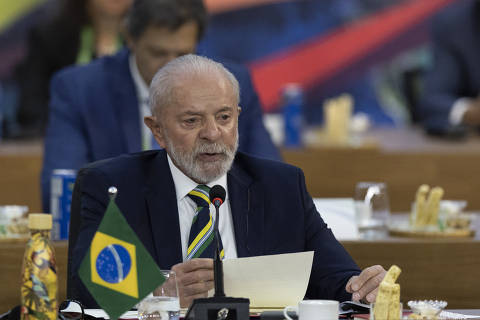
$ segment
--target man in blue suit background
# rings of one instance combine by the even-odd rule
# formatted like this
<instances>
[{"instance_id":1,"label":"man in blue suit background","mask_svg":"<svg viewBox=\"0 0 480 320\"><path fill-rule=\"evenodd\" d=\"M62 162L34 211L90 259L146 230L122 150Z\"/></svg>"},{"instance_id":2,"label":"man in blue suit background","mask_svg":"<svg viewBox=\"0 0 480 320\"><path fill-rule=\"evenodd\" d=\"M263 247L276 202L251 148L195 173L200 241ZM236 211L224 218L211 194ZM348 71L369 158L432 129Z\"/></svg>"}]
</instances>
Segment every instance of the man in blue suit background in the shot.
<instances>
[{"instance_id":1,"label":"man in blue suit background","mask_svg":"<svg viewBox=\"0 0 480 320\"><path fill-rule=\"evenodd\" d=\"M432 26L433 49L434 57L433 65L426 78L425 88L420 106L421 118L426 129L433 133L447 134L451 132L461 132L461 127L469 126L480 127L480 0L465 0L455 2L438 15L434 20Z\"/></svg>"},{"instance_id":2,"label":"man in blue suit background","mask_svg":"<svg viewBox=\"0 0 480 320\"><path fill-rule=\"evenodd\" d=\"M192 195L198 195L215 185L222 185L226 191L225 203L220 207L219 229L221 241L226 259L241 257L308 251L314 251L314 259L307 294L308 298L375 301L378 287L386 272L380 265L360 270L323 221L306 189L303 173L300 169L281 162L258 158L238 151L239 85L234 76L220 64L196 55L185 55L170 62L159 71L152 81L150 97L153 116L145 116L145 121L158 143L164 150L147 151L94 163L79 172L82 182L76 186L76 193L80 195L80 231L71 255L73 276L70 285L74 287L75 296L68 297L78 299L89 307L94 307L95 303L79 279L77 273L81 262L88 249L108 203L107 189L112 185L118 188L116 203L128 222L162 270L171 269L176 272L181 305L186 308L193 299L206 296L208 291L213 288L213 261L209 245L200 248L194 244L204 240L195 237L198 223L204 210ZM212 219L213 206L207 203L205 212ZM191 250L199 251L191 259ZM203 233L207 235L211 227L207 227Z\"/></svg>"},{"instance_id":3,"label":"man in blue suit background","mask_svg":"<svg viewBox=\"0 0 480 320\"><path fill-rule=\"evenodd\" d=\"M49 122L46 134L44 160L41 180L43 208L45 212L49 212L50 190L50 178L53 169L78 169L89 162L116 156L122 154L155 148L156 144L149 130L143 123L144 116L150 115L148 104L148 86L155 72L169 61L179 56L195 51L197 43L203 34L207 16L205 8L201 0L142 0L134 2L127 18L127 40L130 50L124 50L115 56L99 59L86 66L67 68L56 75L52 80ZM262 122L262 111L248 71L243 67L230 63L225 63L226 67L236 76L242 87L240 102L242 109L239 122L239 149L246 153L272 159L280 160L280 156Z\"/></svg>"}]
</instances>

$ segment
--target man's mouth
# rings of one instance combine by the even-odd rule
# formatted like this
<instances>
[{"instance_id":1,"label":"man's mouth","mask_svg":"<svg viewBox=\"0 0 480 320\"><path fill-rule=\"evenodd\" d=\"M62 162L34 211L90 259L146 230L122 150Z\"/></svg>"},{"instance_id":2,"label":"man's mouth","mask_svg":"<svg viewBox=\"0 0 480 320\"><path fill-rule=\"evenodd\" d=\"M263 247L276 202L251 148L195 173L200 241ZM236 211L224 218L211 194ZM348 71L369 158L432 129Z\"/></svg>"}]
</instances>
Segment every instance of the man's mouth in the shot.
<instances>
[{"instance_id":1,"label":"man's mouth","mask_svg":"<svg viewBox=\"0 0 480 320\"><path fill-rule=\"evenodd\" d=\"M222 153L200 153L199 155L198 153L198 158L203 161L206 161L211 162L216 161L223 160L224 156L224 154Z\"/></svg>"}]
</instances>

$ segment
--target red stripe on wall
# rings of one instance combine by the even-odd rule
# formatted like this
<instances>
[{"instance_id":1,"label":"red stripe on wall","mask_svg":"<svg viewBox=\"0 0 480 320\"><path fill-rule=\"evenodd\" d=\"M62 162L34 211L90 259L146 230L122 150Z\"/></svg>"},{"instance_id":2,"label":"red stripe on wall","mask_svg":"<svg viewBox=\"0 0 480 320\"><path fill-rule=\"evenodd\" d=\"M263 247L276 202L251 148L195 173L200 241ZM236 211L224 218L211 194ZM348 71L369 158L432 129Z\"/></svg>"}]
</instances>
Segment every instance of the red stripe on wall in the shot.
<instances>
[{"instance_id":1,"label":"red stripe on wall","mask_svg":"<svg viewBox=\"0 0 480 320\"><path fill-rule=\"evenodd\" d=\"M237 10L255 6L263 5L280 2L284 2L289 0L204 0L204 3L209 13L214 14L221 13L227 11Z\"/></svg>"},{"instance_id":2,"label":"red stripe on wall","mask_svg":"<svg viewBox=\"0 0 480 320\"><path fill-rule=\"evenodd\" d=\"M362 58L372 51L439 10L454 0L412 0L390 8L377 14L370 16L365 19L340 28L328 34L320 36L301 45L296 46L258 61L251 64L252 76L265 110L271 110L276 106L280 91L286 83L295 82L307 89L312 85L325 80L354 62Z\"/></svg>"}]
</instances>

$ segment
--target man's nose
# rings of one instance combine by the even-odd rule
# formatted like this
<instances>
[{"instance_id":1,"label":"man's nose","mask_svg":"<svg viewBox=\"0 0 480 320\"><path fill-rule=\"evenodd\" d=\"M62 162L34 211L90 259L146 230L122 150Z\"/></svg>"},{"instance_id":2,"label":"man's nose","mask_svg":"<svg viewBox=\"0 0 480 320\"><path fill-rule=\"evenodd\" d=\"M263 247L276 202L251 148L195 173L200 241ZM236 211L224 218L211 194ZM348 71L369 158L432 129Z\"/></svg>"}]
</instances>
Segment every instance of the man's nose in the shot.
<instances>
[{"instance_id":1,"label":"man's nose","mask_svg":"<svg viewBox=\"0 0 480 320\"><path fill-rule=\"evenodd\" d=\"M207 119L204 124L203 128L200 132L200 138L206 139L210 141L214 141L218 139L220 137L221 133L217 123L216 123L215 119Z\"/></svg>"}]
</instances>

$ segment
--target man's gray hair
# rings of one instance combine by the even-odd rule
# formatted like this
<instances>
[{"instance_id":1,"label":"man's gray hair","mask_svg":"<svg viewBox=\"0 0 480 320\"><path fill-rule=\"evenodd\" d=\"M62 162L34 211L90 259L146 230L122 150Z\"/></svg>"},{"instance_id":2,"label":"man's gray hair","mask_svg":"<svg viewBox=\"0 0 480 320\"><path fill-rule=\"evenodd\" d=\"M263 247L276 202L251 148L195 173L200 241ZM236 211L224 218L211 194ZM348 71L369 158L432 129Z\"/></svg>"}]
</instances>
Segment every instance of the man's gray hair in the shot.
<instances>
[{"instance_id":1,"label":"man's gray hair","mask_svg":"<svg viewBox=\"0 0 480 320\"><path fill-rule=\"evenodd\" d=\"M234 75L221 64L205 57L192 54L187 54L171 61L161 68L155 75L151 83L149 93L149 101L151 110L153 115L157 114L159 110L174 103L174 99L173 92L176 81L182 77L197 74L208 74L217 73L223 75L231 83L236 99L237 106L240 99L240 90L238 82Z\"/></svg>"}]
</instances>

